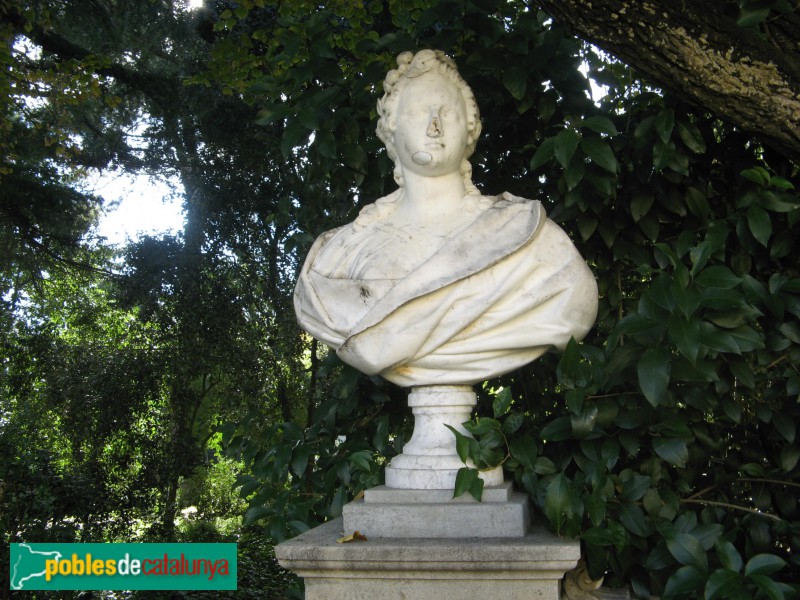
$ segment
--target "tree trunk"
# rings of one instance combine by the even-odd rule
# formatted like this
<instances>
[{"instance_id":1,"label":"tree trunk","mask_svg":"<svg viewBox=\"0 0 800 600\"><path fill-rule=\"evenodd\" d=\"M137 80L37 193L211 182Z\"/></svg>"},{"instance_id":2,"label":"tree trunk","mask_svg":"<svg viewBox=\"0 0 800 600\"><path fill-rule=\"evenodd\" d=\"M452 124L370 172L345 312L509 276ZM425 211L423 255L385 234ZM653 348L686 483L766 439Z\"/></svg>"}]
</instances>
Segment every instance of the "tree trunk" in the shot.
<instances>
[{"instance_id":1,"label":"tree trunk","mask_svg":"<svg viewBox=\"0 0 800 600\"><path fill-rule=\"evenodd\" d=\"M162 534L165 540L170 541L175 541L175 521L177 513L177 494L181 478L175 473L169 475L170 479L168 484L164 507L162 515Z\"/></svg>"},{"instance_id":2,"label":"tree trunk","mask_svg":"<svg viewBox=\"0 0 800 600\"><path fill-rule=\"evenodd\" d=\"M749 132L795 161L800 161L800 4L792 13L775 16L774 12L756 28L738 25L739 12L734 3L723 0L696 2L679 0L537 0L537 4L573 33L615 56L644 74L656 84Z\"/></svg>"}]
</instances>

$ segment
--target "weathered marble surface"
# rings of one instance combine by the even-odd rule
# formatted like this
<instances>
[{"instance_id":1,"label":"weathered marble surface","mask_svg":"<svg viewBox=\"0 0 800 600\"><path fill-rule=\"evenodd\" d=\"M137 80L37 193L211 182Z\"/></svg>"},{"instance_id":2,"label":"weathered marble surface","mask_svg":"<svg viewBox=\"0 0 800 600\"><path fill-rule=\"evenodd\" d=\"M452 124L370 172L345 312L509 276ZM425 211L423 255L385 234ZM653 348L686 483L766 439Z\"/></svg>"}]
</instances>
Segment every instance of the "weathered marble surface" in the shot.
<instances>
[{"instance_id":1,"label":"weathered marble surface","mask_svg":"<svg viewBox=\"0 0 800 600\"><path fill-rule=\"evenodd\" d=\"M580 556L580 542L563 539L536 527L523 537L512 538L420 539L370 538L365 542L335 543L343 532L341 519L335 519L275 547L275 554L280 564L304 578L307 600L372 600L376 599L399 600L438 598L457 598L465 600L483 600L490 598L509 600L558 600L560 596L560 581L566 571L574 567Z\"/></svg>"},{"instance_id":2,"label":"weathered marble surface","mask_svg":"<svg viewBox=\"0 0 800 600\"><path fill-rule=\"evenodd\" d=\"M596 280L564 232L546 217L542 204L507 194L484 196L472 185L469 159L480 131L480 120L473 94L457 73L453 62L441 53L428 50L399 56L399 68L387 75L378 131L395 163L399 190L364 208L355 222L322 234L314 244L302 269L295 293L295 306L300 326L335 350L342 360L369 375L378 374L402 386L473 384L518 368L552 348L562 348L572 337L583 338L593 323L598 309Z\"/></svg>"}]
</instances>

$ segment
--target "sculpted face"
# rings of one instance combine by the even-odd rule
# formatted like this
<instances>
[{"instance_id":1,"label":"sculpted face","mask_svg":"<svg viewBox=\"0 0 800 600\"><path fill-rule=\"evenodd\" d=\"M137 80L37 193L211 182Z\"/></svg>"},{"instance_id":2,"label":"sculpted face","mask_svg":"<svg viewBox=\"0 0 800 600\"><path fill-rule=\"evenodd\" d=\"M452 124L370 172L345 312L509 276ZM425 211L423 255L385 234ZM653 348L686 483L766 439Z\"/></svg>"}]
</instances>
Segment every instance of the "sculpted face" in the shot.
<instances>
[{"instance_id":1,"label":"sculpted face","mask_svg":"<svg viewBox=\"0 0 800 600\"><path fill-rule=\"evenodd\" d=\"M430 71L410 80L401 93L397 110L394 141L399 162L405 170L425 176L436 176L459 172L462 160L465 156L468 139L466 104L458 86L435 71Z\"/></svg>"}]
</instances>

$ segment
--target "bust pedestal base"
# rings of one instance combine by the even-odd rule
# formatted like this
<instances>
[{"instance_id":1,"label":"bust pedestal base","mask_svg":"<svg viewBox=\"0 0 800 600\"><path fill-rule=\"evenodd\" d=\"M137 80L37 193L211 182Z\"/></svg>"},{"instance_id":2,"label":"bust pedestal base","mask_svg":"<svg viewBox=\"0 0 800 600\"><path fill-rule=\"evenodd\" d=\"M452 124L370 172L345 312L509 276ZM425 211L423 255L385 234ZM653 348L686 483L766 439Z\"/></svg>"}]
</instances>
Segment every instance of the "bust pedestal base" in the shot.
<instances>
[{"instance_id":1,"label":"bust pedestal base","mask_svg":"<svg viewBox=\"0 0 800 600\"><path fill-rule=\"evenodd\" d=\"M414 416L414 428L412 436L400 455L396 456L386 468L385 475L386 487L404 489L454 490L458 470L465 466L457 454L455 436L445 425L449 425L464 435L471 436L461 424L470 419L472 409L476 404L476 395L470 385L446 385L442 386L421 386L413 388L408 397L408 403ZM495 486L503 483L502 466L480 473L486 486Z\"/></svg>"},{"instance_id":2,"label":"bust pedestal base","mask_svg":"<svg viewBox=\"0 0 800 600\"><path fill-rule=\"evenodd\" d=\"M399 600L437 598L457 598L465 600L482 600L486 598L558 600L560 596L560 582L565 572L575 567L580 556L579 542L562 539L541 529L534 529L524 536L516 538L408 539L386 538L370 538L367 542L335 543L343 532L342 519L335 519L275 547L275 553L281 565L305 578L306 600Z\"/></svg>"},{"instance_id":3,"label":"bust pedestal base","mask_svg":"<svg viewBox=\"0 0 800 600\"><path fill-rule=\"evenodd\" d=\"M452 490L403 490L381 486L366 490L363 500L352 502L343 507L343 531L350 533L357 530L368 538L497 538L501 537L516 538L524 537L529 530L530 514L528 494L512 491L511 481L498 486L484 488L481 503L466 494L454 499Z\"/></svg>"}]
</instances>

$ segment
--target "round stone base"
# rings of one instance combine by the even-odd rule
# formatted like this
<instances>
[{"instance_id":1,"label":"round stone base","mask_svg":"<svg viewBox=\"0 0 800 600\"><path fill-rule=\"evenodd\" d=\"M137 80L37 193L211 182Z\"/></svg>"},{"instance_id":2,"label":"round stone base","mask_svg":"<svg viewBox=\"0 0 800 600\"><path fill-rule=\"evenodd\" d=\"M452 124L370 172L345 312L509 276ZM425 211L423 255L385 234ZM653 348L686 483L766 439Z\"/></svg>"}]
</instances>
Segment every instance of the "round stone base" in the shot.
<instances>
[{"instance_id":1,"label":"round stone base","mask_svg":"<svg viewBox=\"0 0 800 600\"><path fill-rule=\"evenodd\" d=\"M423 456L402 454L392 459L385 471L385 485L390 488L407 489L454 489L458 471L465 466L458 456ZM498 466L493 469L479 472L487 487L503 484L503 469Z\"/></svg>"}]
</instances>

